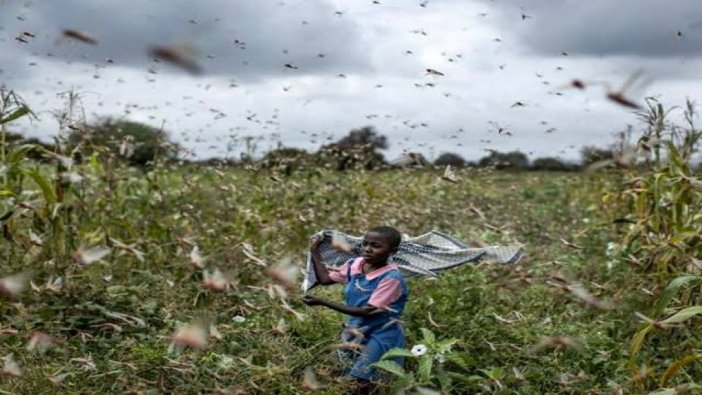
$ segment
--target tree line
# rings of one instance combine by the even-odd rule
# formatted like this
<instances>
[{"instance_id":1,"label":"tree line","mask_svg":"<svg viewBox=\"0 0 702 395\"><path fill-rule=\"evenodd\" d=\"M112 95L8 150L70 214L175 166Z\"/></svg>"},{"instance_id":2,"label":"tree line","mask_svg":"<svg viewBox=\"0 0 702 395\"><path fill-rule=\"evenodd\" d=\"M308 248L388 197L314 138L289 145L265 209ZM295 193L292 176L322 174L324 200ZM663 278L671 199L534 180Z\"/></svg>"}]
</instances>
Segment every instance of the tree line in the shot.
<instances>
[{"instance_id":1,"label":"tree line","mask_svg":"<svg viewBox=\"0 0 702 395\"><path fill-rule=\"evenodd\" d=\"M171 141L165 131L141 123L110 118L105 118L95 124L72 126L64 142L74 148L72 152L76 159L94 154L111 156L133 166L148 167L158 159L191 163L224 163L228 165L255 165L265 168L274 168L287 173L313 167L322 167L342 171L356 169L374 170L387 168L436 166L469 167L490 167L498 169L553 171L577 171L591 163L613 158L614 151L608 148L584 147L581 151L581 163L572 163L553 157L541 157L531 161L522 151L502 152L493 150L476 161L468 161L456 152L443 152L431 162L418 152L406 152L399 158L388 161L380 151L388 148L388 138L369 126L354 129L337 141L321 146L317 152L309 152L303 149L281 146L266 153L258 160L249 152L243 153L236 159L226 159L216 158L198 161L188 159L182 146ZM19 133L5 132L5 144L32 144L53 152L60 141L52 145L33 138L26 138ZM35 150L31 156L38 161L46 157L40 150Z\"/></svg>"}]
</instances>

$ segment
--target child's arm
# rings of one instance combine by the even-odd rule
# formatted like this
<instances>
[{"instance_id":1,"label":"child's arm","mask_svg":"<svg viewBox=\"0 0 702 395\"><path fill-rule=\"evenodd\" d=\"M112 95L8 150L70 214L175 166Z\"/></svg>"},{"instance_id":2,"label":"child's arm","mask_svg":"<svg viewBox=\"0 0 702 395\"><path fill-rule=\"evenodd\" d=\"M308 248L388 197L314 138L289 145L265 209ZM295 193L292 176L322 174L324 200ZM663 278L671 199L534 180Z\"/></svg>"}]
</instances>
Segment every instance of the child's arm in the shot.
<instances>
[{"instance_id":1,"label":"child's arm","mask_svg":"<svg viewBox=\"0 0 702 395\"><path fill-rule=\"evenodd\" d=\"M341 313L353 316L367 318L383 312L383 310L377 307L371 305L367 305L363 307L353 307L342 304L324 300L311 295L307 295L302 298L304 303L310 306L321 305L329 308Z\"/></svg>"},{"instance_id":2,"label":"child's arm","mask_svg":"<svg viewBox=\"0 0 702 395\"><path fill-rule=\"evenodd\" d=\"M330 278L328 270L322 262L322 258L319 249L319 245L322 241L324 237L313 237L310 241L311 256L317 280L322 285L330 285L336 283Z\"/></svg>"}]
</instances>

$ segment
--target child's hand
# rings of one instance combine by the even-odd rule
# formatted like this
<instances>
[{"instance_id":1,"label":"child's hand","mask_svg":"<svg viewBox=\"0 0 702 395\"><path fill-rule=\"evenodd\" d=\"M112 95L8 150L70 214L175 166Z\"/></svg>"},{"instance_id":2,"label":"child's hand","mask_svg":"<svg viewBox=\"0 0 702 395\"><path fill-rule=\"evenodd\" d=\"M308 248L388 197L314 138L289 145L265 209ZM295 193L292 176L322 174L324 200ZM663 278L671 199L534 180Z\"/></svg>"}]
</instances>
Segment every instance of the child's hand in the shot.
<instances>
[{"instance_id":1,"label":"child's hand","mask_svg":"<svg viewBox=\"0 0 702 395\"><path fill-rule=\"evenodd\" d=\"M319 246L323 240L324 240L325 236L319 236L315 235L310 238L310 243L309 245L311 250L314 252L319 250Z\"/></svg>"},{"instance_id":2,"label":"child's hand","mask_svg":"<svg viewBox=\"0 0 702 395\"><path fill-rule=\"evenodd\" d=\"M306 305L311 306L321 305L322 303L322 299L310 295L306 295L302 297L302 300Z\"/></svg>"}]
</instances>

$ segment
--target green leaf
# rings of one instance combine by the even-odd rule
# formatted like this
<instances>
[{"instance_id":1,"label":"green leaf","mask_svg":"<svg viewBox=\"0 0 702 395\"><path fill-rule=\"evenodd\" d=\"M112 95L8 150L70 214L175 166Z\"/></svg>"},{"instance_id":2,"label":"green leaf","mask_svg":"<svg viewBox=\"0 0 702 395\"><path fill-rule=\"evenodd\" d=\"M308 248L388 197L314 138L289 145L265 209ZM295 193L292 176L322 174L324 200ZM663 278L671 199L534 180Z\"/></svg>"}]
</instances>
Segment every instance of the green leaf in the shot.
<instances>
[{"instance_id":1,"label":"green leaf","mask_svg":"<svg viewBox=\"0 0 702 395\"><path fill-rule=\"evenodd\" d=\"M685 284L701 279L701 277L688 275L689 276L681 276L676 278L672 281L668 285L663 292L656 306L654 317L658 316L665 309L681 287Z\"/></svg>"},{"instance_id":2,"label":"green leaf","mask_svg":"<svg viewBox=\"0 0 702 395\"><path fill-rule=\"evenodd\" d=\"M7 116L7 117L0 119L0 125L11 122L12 121L17 119L30 113L30 111L28 107L23 105L19 108Z\"/></svg>"},{"instance_id":3,"label":"green leaf","mask_svg":"<svg viewBox=\"0 0 702 395\"><path fill-rule=\"evenodd\" d=\"M448 353L451 349L452 346L458 342L458 339L456 339L450 338L452 339L447 339L439 341L436 346L436 351L439 353L443 354Z\"/></svg>"},{"instance_id":4,"label":"green leaf","mask_svg":"<svg viewBox=\"0 0 702 395\"><path fill-rule=\"evenodd\" d=\"M26 157L27 153L37 147L33 144L24 144L17 147L8 155L7 160L10 163L16 164Z\"/></svg>"},{"instance_id":5,"label":"green leaf","mask_svg":"<svg viewBox=\"0 0 702 395\"><path fill-rule=\"evenodd\" d=\"M393 348L386 352L381 358L382 360L398 357L414 357L414 355L410 352L412 351L402 348Z\"/></svg>"},{"instance_id":6,"label":"green leaf","mask_svg":"<svg viewBox=\"0 0 702 395\"><path fill-rule=\"evenodd\" d=\"M684 357L674 362L669 366L661 377L660 386L666 385L667 381L681 369L684 365L694 361L702 359L702 354L693 354Z\"/></svg>"},{"instance_id":7,"label":"green leaf","mask_svg":"<svg viewBox=\"0 0 702 395\"><path fill-rule=\"evenodd\" d=\"M653 324L649 324L642 329L637 332L632 339L630 350L630 358L629 365L633 372L637 369L636 362L636 357L641 348L646 335L653 329Z\"/></svg>"},{"instance_id":8,"label":"green leaf","mask_svg":"<svg viewBox=\"0 0 702 395\"><path fill-rule=\"evenodd\" d=\"M35 170L28 171L28 175L32 178L42 191L45 200L48 204L52 204L56 202L56 199L53 188L47 179L40 174L38 169L33 169Z\"/></svg>"},{"instance_id":9,"label":"green leaf","mask_svg":"<svg viewBox=\"0 0 702 395\"><path fill-rule=\"evenodd\" d=\"M430 330L425 328L421 328L420 330L421 330L424 340L424 342L428 344L433 346L435 341L435 335Z\"/></svg>"},{"instance_id":10,"label":"green leaf","mask_svg":"<svg viewBox=\"0 0 702 395\"><path fill-rule=\"evenodd\" d=\"M14 214L14 210L9 210L1 215L0 216L0 222L3 222L7 220Z\"/></svg>"},{"instance_id":11,"label":"green leaf","mask_svg":"<svg viewBox=\"0 0 702 395\"><path fill-rule=\"evenodd\" d=\"M403 367L394 361L388 360L382 360L369 365L369 367L374 368L378 368L394 374L401 377L407 375Z\"/></svg>"},{"instance_id":12,"label":"green leaf","mask_svg":"<svg viewBox=\"0 0 702 395\"><path fill-rule=\"evenodd\" d=\"M673 395L678 393L676 389L674 388L668 388L666 389L659 390L652 392L648 393L648 395Z\"/></svg>"},{"instance_id":13,"label":"green leaf","mask_svg":"<svg viewBox=\"0 0 702 395\"><path fill-rule=\"evenodd\" d=\"M694 316L702 313L702 308L701 304L696 306L692 306L681 310L676 313L670 317L658 323L662 324L681 323Z\"/></svg>"},{"instance_id":14,"label":"green leaf","mask_svg":"<svg viewBox=\"0 0 702 395\"><path fill-rule=\"evenodd\" d=\"M431 371L433 364L433 356L428 355L420 359L417 372L421 381L425 383L430 381L431 377Z\"/></svg>"}]
</instances>

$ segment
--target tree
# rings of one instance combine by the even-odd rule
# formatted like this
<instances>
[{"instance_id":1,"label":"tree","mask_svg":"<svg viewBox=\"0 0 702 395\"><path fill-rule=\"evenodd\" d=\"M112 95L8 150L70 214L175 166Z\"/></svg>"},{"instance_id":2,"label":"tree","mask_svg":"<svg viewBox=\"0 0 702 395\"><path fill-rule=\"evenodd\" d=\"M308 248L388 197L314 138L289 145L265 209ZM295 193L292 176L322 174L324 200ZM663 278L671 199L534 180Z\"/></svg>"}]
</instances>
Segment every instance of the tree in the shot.
<instances>
[{"instance_id":1,"label":"tree","mask_svg":"<svg viewBox=\"0 0 702 395\"><path fill-rule=\"evenodd\" d=\"M480 159L477 165L484 167L489 166L493 166L497 169L526 169L529 165L528 157L523 153L519 151L513 151L508 153L504 153L494 150L489 155Z\"/></svg>"},{"instance_id":2,"label":"tree","mask_svg":"<svg viewBox=\"0 0 702 395\"><path fill-rule=\"evenodd\" d=\"M593 163L614 158L614 150L607 148L602 148L591 146L586 146L581 149L581 162L583 166L587 166Z\"/></svg>"},{"instance_id":3,"label":"tree","mask_svg":"<svg viewBox=\"0 0 702 395\"><path fill-rule=\"evenodd\" d=\"M388 149L388 144L386 136L378 134L376 130L371 126L366 126L361 128L352 130L345 136L335 143L336 146L343 148L366 146L376 149Z\"/></svg>"},{"instance_id":4,"label":"tree","mask_svg":"<svg viewBox=\"0 0 702 395\"><path fill-rule=\"evenodd\" d=\"M445 166L450 165L454 167L462 167L466 165L465 159L458 154L449 152L445 152L447 153L442 153L439 157L435 159L434 164L438 166Z\"/></svg>"},{"instance_id":5,"label":"tree","mask_svg":"<svg viewBox=\"0 0 702 395\"><path fill-rule=\"evenodd\" d=\"M163 157L174 160L180 148L177 144L169 142L167 133L160 129L141 123L123 120L116 120L112 118L107 118L94 125L73 128L68 140L74 145L82 143L90 151L97 151L97 147L105 147L111 154L125 159L129 164L142 167L151 163L158 157Z\"/></svg>"},{"instance_id":6,"label":"tree","mask_svg":"<svg viewBox=\"0 0 702 395\"><path fill-rule=\"evenodd\" d=\"M293 171L306 168L311 164L313 156L305 150L296 148L286 147L280 147L280 148L267 152L259 162L262 167L279 170L280 171L287 175L291 174Z\"/></svg>"},{"instance_id":7,"label":"tree","mask_svg":"<svg viewBox=\"0 0 702 395\"><path fill-rule=\"evenodd\" d=\"M578 170L579 166L572 164L566 163L562 161L557 158L551 157L542 157L534 160L531 165L531 170L552 171L573 171Z\"/></svg>"},{"instance_id":8,"label":"tree","mask_svg":"<svg viewBox=\"0 0 702 395\"><path fill-rule=\"evenodd\" d=\"M317 154L318 161L325 167L333 167L337 170L342 171L353 169L363 169L370 170L375 169L385 164L384 156L376 150L379 149L385 149L388 145L386 137L377 133L373 127L366 127L352 130L337 142L326 145L321 148Z\"/></svg>"}]
</instances>

